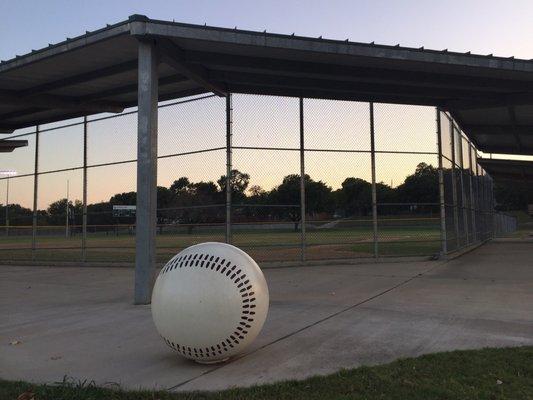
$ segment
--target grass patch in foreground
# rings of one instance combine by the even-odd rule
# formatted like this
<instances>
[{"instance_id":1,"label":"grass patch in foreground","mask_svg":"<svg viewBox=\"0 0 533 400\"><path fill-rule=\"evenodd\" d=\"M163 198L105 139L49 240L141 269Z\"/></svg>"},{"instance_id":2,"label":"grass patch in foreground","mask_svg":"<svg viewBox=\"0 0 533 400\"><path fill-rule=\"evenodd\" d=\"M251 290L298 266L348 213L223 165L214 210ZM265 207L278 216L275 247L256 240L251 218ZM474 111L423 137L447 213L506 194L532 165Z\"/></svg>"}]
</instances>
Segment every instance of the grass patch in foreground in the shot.
<instances>
[{"instance_id":1,"label":"grass patch in foreground","mask_svg":"<svg viewBox=\"0 0 533 400\"><path fill-rule=\"evenodd\" d=\"M170 393L163 391L128 391L99 388L93 384L69 382L53 385L34 385L24 382L15 382L0 380L0 400L13 400L30 388L36 400L95 400L99 399L120 400L245 399L421 399L533 399L533 346L525 347L458 351L425 355L417 358L403 359L384 365L346 370L327 376L315 377L301 381L290 381L241 389L233 389L217 392Z\"/></svg>"}]
</instances>

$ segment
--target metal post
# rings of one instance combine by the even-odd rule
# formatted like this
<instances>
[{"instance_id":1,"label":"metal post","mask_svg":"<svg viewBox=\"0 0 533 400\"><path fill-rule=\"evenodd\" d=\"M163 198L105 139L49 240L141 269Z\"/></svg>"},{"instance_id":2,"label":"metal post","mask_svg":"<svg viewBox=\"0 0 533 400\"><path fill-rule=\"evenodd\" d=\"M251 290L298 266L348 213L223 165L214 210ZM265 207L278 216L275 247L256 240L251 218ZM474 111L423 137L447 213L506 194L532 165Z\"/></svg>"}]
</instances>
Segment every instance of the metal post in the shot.
<instances>
[{"instance_id":1,"label":"metal post","mask_svg":"<svg viewBox=\"0 0 533 400\"><path fill-rule=\"evenodd\" d=\"M478 242L482 241L483 235L481 231L481 222L483 217L481 214L481 180L479 177L481 173L479 165L477 162L477 152L476 154L476 210L476 237Z\"/></svg>"},{"instance_id":2,"label":"metal post","mask_svg":"<svg viewBox=\"0 0 533 400\"><path fill-rule=\"evenodd\" d=\"M445 217L446 213L445 206L444 179L444 175L442 157L442 138L441 125L440 110L436 107L437 138L438 154L438 164L439 194L440 202L441 242L441 258L446 257L447 253L446 221Z\"/></svg>"},{"instance_id":3,"label":"metal post","mask_svg":"<svg viewBox=\"0 0 533 400\"><path fill-rule=\"evenodd\" d=\"M452 190L453 205L454 215L454 225L456 244L456 250L458 250L460 246L459 235L459 225L458 211L457 196L456 173L455 140L455 128L452 120L450 119L451 142L452 162L452 172L451 176Z\"/></svg>"},{"instance_id":4,"label":"metal post","mask_svg":"<svg viewBox=\"0 0 533 400\"><path fill-rule=\"evenodd\" d=\"M476 243L477 239L475 229L475 207L474 190L473 186L475 182L473 178L474 165L472 163L473 144L469 143L469 153L468 151L470 169L469 174L470 186L469 184L470 192L470 212L471 216L472 236L472 243Z\"/></svg>"},{"instance_id":5,"label":"metal post","mask_svg":"<svg viewBox=\"0 0 533 400\"><path fill-rule=\"evenodd\" d=\"M138 68L138 139L137 162L136 243L135 272L135 283L134 304L149 304L151 299L151 293L155 270L156 252L157 186L157 147L158 91L157 54L155 45L153 41L139 41Z\"/></svg>"},{"instance_id":6,"label":"metal post","mask_svg":"<svg viewBox=\"0 0 533 400\"><path fill-rule=\"evenodd\" d=\"M304 99L300 97L299 100L299 110L300 132L300 211L301 245L301 260L302 262L306 261L306 205L305 170L305 164L304 123Z\"/></svg>"},{"instance_id":7,"label":"metal post","mask_svg":"<svg viewBox=\"0 0 533 400\"><path fill-rule=\"evenodd\" d=\"M87 153L88 131L88 127L87 118L85 115L83 122L83 185L83 189L82 222L82 261L86 263L86 257L87 225Z\"/></svg>"},{"instance_id":8,"label":"metal post","mask_svg":"<svg viewBox=\"0 0 533 400\"><path fill-rule=\"evenodd\" d=\"M69 236L69 181L67 178L66 193L66 211L65 230L65 235L68 240Z\"/></svg>"},{"instance_id":9,"label":"metal post","mask_svg":"<svg viewBox=\"0 0 533 400\"><path fill-rule=\"evenodd\" d=\"M226 214L225 237L226 243L231 243L232 239L231 230L232 196L231 178L232 176L232 126L233 120L232 95L228 93L226 97Z\"/></svg>"},{"instance_id":10,"label":"metal post","mask_svg":"<svg viewBox=\"0 0 533 400\"><path fill-rule=\"evenodd\" d=\"M5 222L6 236L9 236L9 190L9 182L10 178L8 175L6 182L6 199L5 218Z\"/></svg>"},{"instance_id":11,"label":"metal post","mask_svg":"<svg viewBox=\"0 0 533 400\"><path fill-rule=\"evenodd\" d=\"M371 184L372 198L372 210L373 232L373 250L374 258L378 258L379 254L378 249L378 227L377 204L376 177L376 171L375 148L375 135L374 112L374 103L370 102L369 104L370 118L370 123L371 165L371 178L372 180Z\"/></svg>"},{"instance_id":12,"label":"metal post","mask_svg":"<svg viewBox=\"0 0 533 400\"><path fill-rule=\"evenodd\" d=\"M35 260L36 256L37 233L38 203L38 172L39 150L39 136L40 127L36 125L35 140L35 146L34 169L33 207L32 224L32 260Z\"/></svg>"},{"instance_id":13,"label":"metal post","mask_svg":"<svg viewBox=\"0 0 533 400\"><path fill-rule=\"evenodd\" d=\"M468 227L468 223L467 206L466 201L467 199L465 189L464 166L465 164L463 156L463 152L462 148L463 144L462 134L461 131L458 131L459 137L459 141L460 147L459 152L461 159L460 177L461 189L462 209L463 223L463 227L465 239L466 246L470 245L470 241Z\"/></svg>"}]
</instances>

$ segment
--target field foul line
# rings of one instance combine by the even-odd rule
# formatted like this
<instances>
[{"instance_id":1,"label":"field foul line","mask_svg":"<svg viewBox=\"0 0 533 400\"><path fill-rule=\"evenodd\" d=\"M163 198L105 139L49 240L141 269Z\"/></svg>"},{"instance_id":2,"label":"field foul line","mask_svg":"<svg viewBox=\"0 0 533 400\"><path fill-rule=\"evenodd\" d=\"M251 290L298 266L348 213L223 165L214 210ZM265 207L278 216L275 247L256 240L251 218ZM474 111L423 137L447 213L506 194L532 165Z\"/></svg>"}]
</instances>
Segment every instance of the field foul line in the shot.
<instances>
[{"instance_id":1,"label":"field foul line","mask_svg":"<svg viewBox=\"0 0 533 400\"><path fill-rule=\"evenodd\" d=\"M435 265L422 272L410 277L403 281L370 297L352 305L346 307L336 312L283 336L268 343L250 352L237 357L233 361L239 360L257 352L265 348L275 344L331 319L339 315L358 307L384 295L418 278L447 263L447 259L442 261L435 261ZM179 388L195 380L225 367L230 364L221 364L210 369L196 376L186 380L178 384L166 389L169 391Z\"/></svg>"}]
</instances>

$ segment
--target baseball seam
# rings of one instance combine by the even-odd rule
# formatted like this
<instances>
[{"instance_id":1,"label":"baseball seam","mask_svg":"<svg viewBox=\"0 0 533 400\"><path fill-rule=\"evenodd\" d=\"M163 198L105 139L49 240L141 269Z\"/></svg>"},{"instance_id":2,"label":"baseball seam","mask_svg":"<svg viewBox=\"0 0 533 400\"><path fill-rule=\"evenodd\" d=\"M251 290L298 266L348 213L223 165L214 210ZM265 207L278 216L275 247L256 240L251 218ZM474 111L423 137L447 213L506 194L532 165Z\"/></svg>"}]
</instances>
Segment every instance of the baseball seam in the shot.
<instances>
[{"instance_id":1,"label":"baseball seam","mask_svg":"<svg viewBox=\"0 0 533 400\"><path fill-rule=\"evenodd\" d=\"M246 275L238 266L223 258L214 256L207 253L191 253L191 254L175 257L160 271L160 276L179 268L186 268L197 267L216 272L226 276L234 283L242 298L241 311L241 315L239 323L231 334L220 342L211 346L203 347L193 347L176 343L162 336L163 339L167 345L185 357L190 358L205 359L222 356L240 343L240 341L244 340L250 329L254 320L256 304L255 292L252 289L252 285Z\"/></svg>"}]
</instances>

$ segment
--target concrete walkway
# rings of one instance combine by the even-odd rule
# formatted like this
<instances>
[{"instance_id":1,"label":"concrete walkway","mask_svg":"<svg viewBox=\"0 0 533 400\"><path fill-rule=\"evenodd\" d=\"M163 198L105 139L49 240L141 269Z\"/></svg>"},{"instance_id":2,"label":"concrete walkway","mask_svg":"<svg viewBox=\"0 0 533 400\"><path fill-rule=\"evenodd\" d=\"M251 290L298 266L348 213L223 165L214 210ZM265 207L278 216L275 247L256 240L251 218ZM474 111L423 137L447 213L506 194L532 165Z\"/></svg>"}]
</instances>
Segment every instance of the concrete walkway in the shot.
<instances>
[{"instance_id":1,"label":"concrete walkway","mask_svg":"<svg viewBox=\"0 0 533 400\"><path fill-rule=\"evenodd\" d=\"M271 293L271 310L263 331L244 357L219 366L204 366L185 360L174 354L160 339L152 325L149 306L131 305L133 270L117 268L29 267L0 267L0 378L47 382L61 380L63 376L94 380L100 384L114 382L129 388L170 388L174 390L207 390L257 384L332 372L342 368L388 362L397 358L438 351L496 346L533 345L533 243L491 243L449 263L435 262L393 263L265 269Z\"/></svg>"}]
</instances>

